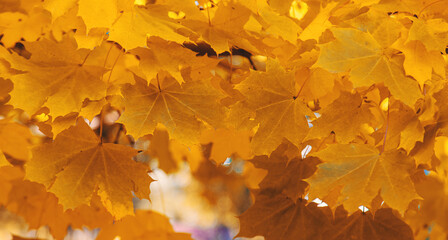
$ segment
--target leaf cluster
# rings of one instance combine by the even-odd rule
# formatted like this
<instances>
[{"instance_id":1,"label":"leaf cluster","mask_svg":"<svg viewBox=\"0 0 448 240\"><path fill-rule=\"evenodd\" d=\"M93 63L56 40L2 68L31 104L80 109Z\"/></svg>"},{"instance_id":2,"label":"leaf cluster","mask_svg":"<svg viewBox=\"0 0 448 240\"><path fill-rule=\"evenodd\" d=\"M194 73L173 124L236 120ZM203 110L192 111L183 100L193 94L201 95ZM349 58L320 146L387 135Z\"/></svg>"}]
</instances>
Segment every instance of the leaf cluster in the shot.
<instances>
[{"instance_id":1,"label":"leaf cluster","mask_svg":"<svg viewBox=\"0 0 448 240\"><path fill-rule=\"evenodd\" d=\"M189 234L175 233L167 217L152 211L134 211L133 197L149 199L151 159L157 159L159 168L168 173L175 173L188 162L193 176L203 185L205 198L216 205L222 195L232 200L232 211L240 216L240 237L262 236L269 239L446 239L448 232L447 210L448 192L448 84L446 80L448 35L448 3L444 1L391 0L349 1L314 0L159 0L154 1L108 0L11 0L0 4L0 163L0 202L7 210L23 217L33 229L46 225L56 239L62 239L68 227L102 228L97 239L112 239L116 236L126 239L190 239ZM254 203L248 210L241 193L250 188ZM225 160L231 159L231 174L226 173Z\"/></svg>"}]
</instances>

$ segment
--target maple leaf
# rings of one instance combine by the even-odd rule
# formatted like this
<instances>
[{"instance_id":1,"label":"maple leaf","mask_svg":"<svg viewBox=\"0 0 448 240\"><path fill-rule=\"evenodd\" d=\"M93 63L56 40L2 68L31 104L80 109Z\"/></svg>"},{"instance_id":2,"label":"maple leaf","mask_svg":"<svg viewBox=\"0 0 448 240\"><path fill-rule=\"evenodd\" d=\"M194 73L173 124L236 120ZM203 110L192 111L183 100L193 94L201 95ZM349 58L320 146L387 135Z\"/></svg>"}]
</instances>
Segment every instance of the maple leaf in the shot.
<instances>
[{"instance_id":1,"label":"maple leaf","mask_svg":"<svg viewBox=\"0 0 448 240\"><path fill-rule=\"evenodd\" d=\"M173 229L168 218L156 212L139 210L140 211L136 211L135 216L128 216L119 221L114 224L101 229L97 239L101 240L112 239L117 236L124 240L143 240L148 238L158 240L191 240L190 234L184 233L176 233Z\"/></svg>"},{"instance_id":2,"label":"maple leaf","mask_svg":"<svg viewBox=\"0 0 448 240\"><path fill-rule=\"evenodd\" d=\"M11 182L13 187L9 194L8 201L3 205L10 211L24 218L31 229L37 229L42 226L48 226L53 236L57 239L63 239L69 226L73 228L81 228L86 225L91 228L102 227L113 222L113 218L101 204L98 196L93 196L91 206L83 205L73 210L63 211L62 205L58 204L58 199L54 194L47 192L43 185L25 180L17 179Z\"/></svg>"},{"instance_id":3,"label":"maple leaf","mask_svg":"<svg viewBox=\"0 0 448 240\"><path fill-rule=\"evenodd\" d=\"M363 212L359 210L347 217L347 213L343 208L339 207L335 211L335 223L333 229L325 233L327 239L335 240L356 239L370 240L379 239L410 240L414 239L412 230L405 222L395 215L390 208L384 208L377 210L373 215L371 211Z\"/></svg>"},{"instance_id":4,"label":"maple leaf","mask_svg":"<svg viewBox=\"0 0 448 240\"><path fill-rule=\"evenodd\" d=\"M307 180L310 184L310 198L318 197L323 198L333 190L342 187L339 198L347 210L353 212L361 205L370 206L371 201L381 190L381 196L388 205L398 210L402 213L406 210L410 201L420 198L416 192L414 185L410 177L410 171L414 169L414 164L413 159L407 156L405 150L395 149L380 153L378 150L369 145L355 144L333 144L324 149L311 155L320 158L324 163L318 165L317 173Z\"/></svg>"},{"instance_id":5,"label":"maple leaf","mask_svg":"<svg viewBox=\"0 0 448 240\"><path fill-rule=\"evenodd\" d=\"M43 185L23 179L24 173L17 168L4 168L0 170L2 191L1 192L4 197L0 198L0 202L7 210L24 218L31 229L37 229L42 226L48 226L53 236L57 239L63 239L66 234L67 227L80 228L84 226L88 226L92 228L105 226L112 223L113 218L101 204L98 195L92 198L91 206L83 205L73 210L63 211L62 205L58 204L58 200L54 194L47 192Z\"/></svg>"},{"instance_id":6,"label":"maple leaf","mask_svg":"<svg viewBox=\"0 0 448 240\"><path fill-rule=\"evenodd\" d=\"M405 76L404 72L401 67L386 51L382 46L371 34L354 29L343 29L335 28L331 30L334 35L336 40L321 46L321 53L315 66L323 68L331 72L343 72L350 71L350 79L353 83L355 87L369 86L375 83L384 83L395 97L408 105L413 106L417 99L422 96L418 83L414 80Z\"/></svg>"},{"instance_id":7,"label":"maple leaf","mask_svg":"<svg viewBox=\"0 0 448 240\"><path fill-rule=\"evenodd\" d=\"M413 109L397 101L398 102L389 103L389 120L386 119L386 124L385 122L382 130L376 131L373 135L381 138L386 137L384 149L389 150L400 148L400 147L404 149L409 152L414 148L416 142L422 142L424 137L424 130L421 123L418 118ZM387 136L385 133L387 127Z\"/></svg>"},{"instance_id":8,"label":"maple leaf","mask_svg":"<svg viewBox=\"0 0 448 240\"><path fill-rule=\"evenodd\" d=\"M136 78L136 85L125 85L122 90L124 97L126 110L118 121L125 124L128 133L136 138L152 133L159 122L166 127L173 138L183 143L189 144L197 142L200 135L200 131L203 127L201 120L215 127L223 126L223 121L226 117L226 110L218 102L222 95L210 85L209 80L189 82L179 85L176 80L170 77L159 79L154 79L149 86L144 80Z\"/></svg>"},{"instance_id":9,"label":"maple leaf","mask_svg":"<svg viewBox=\"0 0 448 240\"><path fill-rule=\"evenodd\" d=\"M332 102L336 96L334 96L333 91L335 87L335 83L337 79L334 74L332 74L325 70L321 68L309 69L308 67L304 67L296 70L296 78L297 84L301 86L300 95L304 100L304 102L319 100L320 106L325 106L325 98L328 98L329 95Z\"/></svg>"},{"instance_id":10,"label":"maple leaf","mask_svg":"<svg viewBox=\"0 0 448 240\"><path fill-rule=\"evenodd\" d=\"M103 42L100 46L96 47L89 55L87 59L85 60L85 64L90 65L94 65L100 63L109 71L105 72L102 78L106 83L108 88L107 93L111 95L114 94L120 95L120 91L119 86L122 84L129 83L131 84L135 83L133 74L132 70L135 70L138 66L138 60L136 56L129 53L115 43L107 42ZM77 46L81 49L83 47ZM93 98L88 100L94 100Z\"/></svg>"},{"instance_id":11,"label":"maple leaf","mask_svg":"<svg viewBox=\"0 0 448 240\"><path fill-rule=\"evenodd\" d=\"M62 219L63 211L61 205L58 205L58 199L52 194L47 193L44 186L40 184L21 180L23 179L16 179L15 181L11 181L13 187L8 196L8 201L4 203L5 207L10 211L20 216L24 217L26 221L31 229L37 229L44 225L50 225L52 232L56 237L65 237L66 229L69 224Z\"/></svg>"},{"instance_id":12,"label":"maple leaf","mask_svg":"<svg viewBox=\"0 0 448 240\"><path fill-rule=\"evenodd\" d=\"M319 162L319 159L313 157L302 159L297 156L291 159L288 155L287 151L293 151L299 153L298 149L290 143L288 144L281 144L275 151L271 153L270 157L266 156L257 156L250 161L258 168L267 169L268 173L264 179L259 183L260 189L269 189L272 191L278 191L284 194L294 201L296 201L299 197L303 198L308 187L308 183L303 180L310 177L311 177L317 169L316 166Z\"/></svg>"},{"instance_id":13,"label":"maple leaf","mask_svg":"<svg viewBox=\"0 0 448 240\"><path fill-rule=\"evenodd\" d=\"M186 29L185 27L177 23L172 19L168 17L168 10L165 6L156 4L151 4L144 7L135 5L133 8L120 14L116 21L110 29L109 34L109 39L118 42L126 49L133 49L133 48L146 46L147 36L157 36L166 40L176 42L181 44L189 39L178 32L182 29Z\"/></svg>"},{"instance_id":14,"label":"maple leaf","mask_svg":"<svg viewBox=\"0 0 448 240\"><path fill-rule=\"evenodd\" d=\"M105 72L104 68L97 66L84 65L82 60L86 57L86 52L81 50L76 50L74 43L69 40L63 42L57 43L45 39L41 41L30 43L25 43L26 48L32 55L29 60L18 56L4 53L0 55L10 62L12 67L26 72L12 76L11 79L14 84L14 90L10 93L11 97L10 104L17 108L23 109L30 114L36 113L41 107L45 106L50 109L50 114L54 117L63 116L71 112L75 112L80 110L84 99L88 98L92 100L99 99L105 96L106 90L106 85L99 77Z\"/></svg>"},{"instance_id":15,"label":"maple leaf","mask_svg":"<svg viewBox=\"0 0 448 240\"><path fill-rule=\"evenodd\" d=\"M251 109L256 112L256 119L260 124L258 129L252 140L252 146L253 150L256 155L266 155L272 152L285 138L297 146L306 135L309 129L307 120L305 115L311 116L313 113L308 108L297 96L295 85L294 73L285 71L276 60L267 60L267 72L252 72L248 78L235 87L247 98L244 103Z\"/></svg>"},{"instance_id":16,"label":"maple leaf","mask_svg":"<svg viewBox=\"0 0 448 240\"><path fill-rule=\"evenodd\" d=\"M205 6L207 9L207 18L193 19L187 19L182 22L184 25L193 30L205 41L210 44L217 54L230 50L230 46L234 45L236 46L254 48L245 38L245 34L244 25L249 18L251 11L237 3L229 2L220 2L216 5L217 9L213 16L210 12L209 6Z\"/></svg>"},{"instance_id":17,"label":"maple leaf","mask_svg":"<svg viewBox=\"0 0 448 240\"><path fill-rule=\"evenodd\" d=\"M140 198L147 198L149 194L149 184L151 180L147 173L145 165L134 162L131 158L137 154L136 150L123 145L108 143L101 143L97 136L83 120L79 119L76 126L71 127L57 135L54 142L38 146L32 150L33 157L26 165L26 178L30 180L44 184L50 192L54 193L65 208L73 208L83 204L89 204L93 193L97 192L106 208L117 218L121 218L133 212L132 197L131 190Z\"/></svg>"},{"instance_id":18,"label":"maple leaf","mask_svg":"<svg viewBox=\"0 0 448 240\"><path fill-rule=\"evenodd\" d=\"M266 240L277 239L298 239L302 240L320 239L325 228L330 225L331 217L331 211L327 208L319 208L316 203L306 203L306 200L301 199L295 203L290 199L283 195L279 195L263 194L261 193L256 195L255 201L254 205L247 210L239 217L240 223L240 230L237 237L254 237L258 235L264 236Z\"/></svg>"},{"instance_id":19,"label":"maple leaf","mask_svg":"<svg viewBox=\"0 0 448 240\"><path fill-rule=\"evenodd\" d=\"M359 93L352 94L345 92L341 92L341 96L325 108L320 112L322 116L312 122L313 126L310 130L305 140L317 138L323 138L328 136L333 132L337 141L341 143L347 143L353 140L360 132L362 124L368 123L373 116L369 109L369 105L364 103Z\"/></svg>"},{"instance_id":20,"label":"maple leaf","mask_svg":"<svg viewBox=\"0 0 448 240\"><path fill-rule=\"evenodd\" d=\"M348 21L350 25L361 31L370 33L371 35L380 46L384 48L395 47L395 43L402 40L400 37L400 33L403 29L403 25L397 19L391 18L387 13L386 15L383 11L379 11L375 9L370 9L370 10Z\"/></svg>"},{"instance_id":21,"label":"maple leaf","mask_svg":"<svg viewBox=\"0 0 448 240\"><path fill-rule=\"evenodd\" d=\"M443 57L439 52L435 51L428 51L424 45L419 41L411 41L399 49L405 54L405 59L403 65L407 75L413 76L419 83L422 87L426 81L431 79L433 71L441 76L445 75L444 61Z\"/></svg>"},{"instance_id":22,"label":"maple leaf","mask_svg":"<svg viewBox=\"0 0 448 240\"><path fill-rule=\"evenodd\" d=\"M16 9L16 11L8 12L0 12L0 34L3 35L1 42L7 47L12 47L18 41L22 39L26 39L28 41L34 41L43 35L51 22L51 15L40 6L36 5L36 7L29 9Z\"/></svg>"},{"instance_id":23,"label":"maple leaf","mask_svg":"<svg viewBox=\"0 0 448 240\"><path fill-rule=\"evenodd\" d=\"M439 52L444 51L448 42L448 24L445 20L439 19L430 19L426 21L418 19L413 19L413 23L409 31L409 36L408 41L417 40L423 43L428 51L434 51Z\"/></svg>"}]
</instances>

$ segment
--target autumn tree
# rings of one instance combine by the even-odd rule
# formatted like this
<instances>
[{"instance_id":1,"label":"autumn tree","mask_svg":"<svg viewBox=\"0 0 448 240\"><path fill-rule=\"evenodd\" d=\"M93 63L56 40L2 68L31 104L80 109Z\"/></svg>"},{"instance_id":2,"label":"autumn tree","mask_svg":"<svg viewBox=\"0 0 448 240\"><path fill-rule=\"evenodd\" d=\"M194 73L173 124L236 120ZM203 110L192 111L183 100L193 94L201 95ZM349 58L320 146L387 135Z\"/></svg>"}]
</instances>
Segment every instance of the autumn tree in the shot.
<instances>
[{"instance_id":1,"label":"autumn tree","mask_svg":"<svg viewBox=\"0 0 448 240\"><path fill-rule=\"evenodd\" d=\"M191 239L190 234L175 232L167 217L157 211L137 210L132 198L150 199L150 186L156 182L148 174L157 167L170 175L187 168L205 192L202 196L214 206L219 206L219 196L225 195L232 202L229 213L239 217L239 237L262 236L266 239L401 239L448 239L448 84L446 79L448 34L448 0L371 0L367 1L305 0L39 0L2 0L0 6L0 205L4 211L22 217L32 230L46 225L55 239L63 239L69 228L99 228L98 239Z\"/></svg>"}]
</instances>

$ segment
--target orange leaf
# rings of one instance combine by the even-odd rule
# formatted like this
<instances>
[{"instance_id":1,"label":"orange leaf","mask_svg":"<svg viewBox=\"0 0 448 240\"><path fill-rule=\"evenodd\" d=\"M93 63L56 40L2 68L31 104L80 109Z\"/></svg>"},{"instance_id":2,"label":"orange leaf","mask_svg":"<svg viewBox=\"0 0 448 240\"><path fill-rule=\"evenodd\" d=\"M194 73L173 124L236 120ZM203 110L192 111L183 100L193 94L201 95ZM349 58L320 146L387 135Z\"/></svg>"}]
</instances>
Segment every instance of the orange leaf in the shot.
<instances>
[{"instance_id":1,"label":"orange leaf","mask_svg":"<svg viewBox=\"0 0 448 240\"><path fill-rule=\"evenodd\" d=\"M380 154L378 150L369 145L355 144L333 144L328 147L312 155L321 159L324 163L318 165L317 173L308 180L310 184L310 198L318 197L323 198L333 190L343 186L339 198L340 202L344 204L348 211L354 212L360 205L369 206L372 200L377 194L381 189L381 196L388 205L398 210L402 213L406 210L410 201L421 198L417 194L413 183L410 177L410 171L415 169L414 160L406 155L405 151L400 149L396 149L384 152Z\"/></svg>"},{"instance_id":2,"label":"orange leaf","mask_svg":"<svg viewBox=\"0 0 448 240\"><path fill-rule=\"evenodd\" d=\"M151 179L147 174L147 166L136 162L131 158L137 154L137 150L122 145L109 143L101 143L99 139L86 123L82 119L78 119L78 124L60 133L53 142L38 146L32 150L33 156L26 166L26 175L27 179L44 184L50 192L54 193L65 208L74 208L82 204L88 204L94 192L97 192L105 206L117 219L133 213L132 192L142 198L148 198Z\"/></svg>"}]
</instances>

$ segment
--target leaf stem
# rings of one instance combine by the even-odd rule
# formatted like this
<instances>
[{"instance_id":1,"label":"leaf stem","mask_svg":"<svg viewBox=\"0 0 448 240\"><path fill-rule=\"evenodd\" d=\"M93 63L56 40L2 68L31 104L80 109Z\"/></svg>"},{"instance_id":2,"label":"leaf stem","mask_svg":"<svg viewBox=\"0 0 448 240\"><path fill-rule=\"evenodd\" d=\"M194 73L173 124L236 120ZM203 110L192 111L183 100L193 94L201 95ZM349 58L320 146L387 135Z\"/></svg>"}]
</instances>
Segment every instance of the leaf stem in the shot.
<instances>
[{"instance_id":1,"label":"leaf stem","mask_svg":"<svg viewBox=\"0 0 448 240\"><path fill-rule=\"evenodd\" d=\"M79 64L79 66L83 66L88 58L92 51L88 52L81 64Z\"/></svg>"},{"instance_id":2,"label":"leaf stem","mask_svg":"<svg viewBox=\"0 0 448 240\"><path fill-rule=\"evenodd\" d=\"M323 139L322 140L320 144L318 146L314 151L314 152L318 152L325 142L330 136L334 135L334 132L331 132L328 136ZM310 152L314 150L312 148L312 150Z\"/></svg>"},{"instance_id":3,"label":"leaf stem","mask_svg":"<svg viewBox=\"0 0 448 240\"><path fill-rule=\"evenodd\" d=\"M161 89L159 80L158 73L156 76L158 88L159 90L160 93L161 91Z\"/></svg>"}]
</instances>

